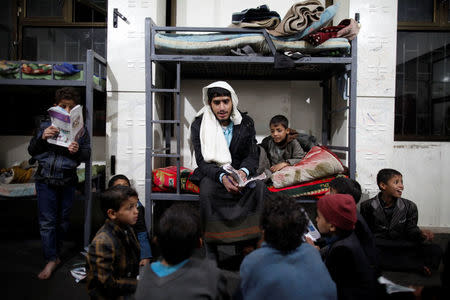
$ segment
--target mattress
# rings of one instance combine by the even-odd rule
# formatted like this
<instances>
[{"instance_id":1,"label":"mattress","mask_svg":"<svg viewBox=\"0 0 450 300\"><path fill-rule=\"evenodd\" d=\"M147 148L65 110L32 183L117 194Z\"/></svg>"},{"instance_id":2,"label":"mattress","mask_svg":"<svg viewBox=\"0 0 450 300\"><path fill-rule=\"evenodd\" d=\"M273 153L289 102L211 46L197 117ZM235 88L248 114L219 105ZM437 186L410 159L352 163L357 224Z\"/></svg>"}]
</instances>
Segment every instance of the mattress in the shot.
<instances>
[{"instance_id":1,"label":"mattress","mask_svg":"<svg viewBox=\"0 0 450 300\"><path fill-rule=\"evenodd\" d=\"M35 182L30 183L10 184L0 184L0 197L12 198L27 197L32 197L36 195ZM92 178L94 178L100 174L105 172L105 164L92 165ZM77 167L77 174L79 183L84 182L85 178L85 171L84 166Z\"/></svg>"},{"instance_id":2,"label":"mattress","mask_svg":"<svg viewBox=\"0 0 450 300\"><path fill-rule=\"evenodd\" d=\"M271 55L270 49L263 35L258 33L254 34L222 34L218 33L212 34L181 34L157 33L155 36L155 49L157 54L175 54L198 55L231 55L233 50L249 45L257 53L263 55ZM350 53L350 44L348 40L344 38L332 38L317 46L313 46L307 42L302 40L292 40L272 37L272 40L277 50L283 52L287 51L300 52L303 54L318 55L322 53L338 52L341 56Z\"/></svg>"},{"instance_id":3,"label":"mattress","mask_svg":"<svg viewBox=\"0 0 450 300\"><path fill-rule=\"evenodd\" d=\"M57 80L71 80L82 81L84 78L84 73L81 69L78 73L70 75L54 75L54 79ZM22 73L22 80L33 80L37 79L40 80L50 80L52 79L52 75L46 74L38 74L40 75L28 74ZM104 89L106 86L106 80L95 75L93 77L93 82ZM20 75L18 71L17 73L9 74L0 74L0 79L20 79Z\"/></svg>"}]
</instances>

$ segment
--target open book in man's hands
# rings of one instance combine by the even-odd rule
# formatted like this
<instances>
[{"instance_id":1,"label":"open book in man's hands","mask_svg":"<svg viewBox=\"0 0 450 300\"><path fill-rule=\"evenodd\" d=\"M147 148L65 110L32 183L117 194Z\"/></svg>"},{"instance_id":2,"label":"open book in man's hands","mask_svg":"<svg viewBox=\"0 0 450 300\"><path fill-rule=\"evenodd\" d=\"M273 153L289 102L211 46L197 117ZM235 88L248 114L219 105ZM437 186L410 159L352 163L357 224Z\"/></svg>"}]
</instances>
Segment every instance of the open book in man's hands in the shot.
<instances>
[{"instance_id":1,"label":"open book in man's hands","mask_svg":"<svg viewBox=\"0 0 450 300\"><path fill-rule=\"evenodd\" d=\"M266 179L266 175L267 174L263 173L257 176L247 179L244 181L240 176L238 171L231 166L231 164L227 164L223 166L223 168L228 174L232 176L235 181L237 182L239 187L243 187L252 182L256 180L264 180Z\"/></svg>"},{"instance_id":2,"label":"open book in man's hands","mask_svg":"<svg viewBox=\"0 0 450 300\"><path fill-rule=\"evenodd\" d=\"M50 115L52 126L59 128L59 134L52 138L47 139L48 142L54 144L61 146L68 147L73 141L77 141L84 133L84 125L82 112L82 108L80 105L76 105L69 113L64 109L58 106L54 106L48 109L49 117Z\"/></svg>"}]
</instances>

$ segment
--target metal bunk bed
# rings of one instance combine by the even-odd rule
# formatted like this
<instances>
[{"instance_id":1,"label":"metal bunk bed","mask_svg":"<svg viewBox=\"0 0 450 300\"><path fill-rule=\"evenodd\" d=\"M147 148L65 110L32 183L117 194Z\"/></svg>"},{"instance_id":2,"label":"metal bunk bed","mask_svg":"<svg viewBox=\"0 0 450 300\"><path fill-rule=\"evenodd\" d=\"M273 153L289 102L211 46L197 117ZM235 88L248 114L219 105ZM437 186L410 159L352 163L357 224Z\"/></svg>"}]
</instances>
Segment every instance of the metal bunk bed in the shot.
<instances>
[{"instance_id":1,"label":"metal bunk bed","mask_svg":"<svg viewBox=\"0 0 450 300\"><path fill-rule=\"evenodd\" d=\"M205 78L259 79L294 80L312 80L321 81L323 93L322 132L322 144L330 149L348 153L347 158L350 177L354 179L356 171L355 131L356 123L356 86L357 64L357 41L356 37L351 43L351 55L344 57L303 57L295 61L295 69L274 69L276 49L272 40L264 29L222 28L182 27L166 27L156 26L151 18L146 18L145 25L146 123L146 130L145 215L149 232L152 224L152 208L155 200L173 200L198 201L198 195L180 193L181 182L180 173L180 125L180 83L182 78L194 79ZM231 33L258 33L264 36L272 55L268 56L217 56L208 55L160 54L155 51L155 34L162 32L208 32ZM152 192L152 160L157 157L169 159L176 158L177 176L176 193L162 193ZM336 146L330 145L331 119L332 115L343 110L348 110L348 146ZM336 76L341 76L345 74L349 77L346 83L350 85L348 92L348 106L334 111L331 110L331 80ZM154 93L171 94L175 96L175 116L172 120L169 113L164 115L165 120L153 120ZM166 148L154 150L153 139L154 124L175 124L176 148L176 153L170 153L170 130L165 129ZM176 78L174 88L159 88L153 85L154 74L153 63ZM359 13L354 18L359 22Z\"/></svg>"},{"instance_id":2,"label":"metal bunk bed","mask_svg":"<svg viewBox=\"0 0 450 300\"><path fill-rule=\"evenodd\" d=\"M81 80L56 80L52 69L51 79L22 79L22 71L20 67L19 79L0 79L0 85L16 85L39 86L64 86L85 87L86 95L85 112L86 110L85 125L88 129L92 150L93 132L93 112L94 90L105 92L105 88L100 85L94 83L93 79L95 74L101 77L106 75L106 60L101 56L92 50L87 50L86 61L80 62L67 62L82 67L84 74ZM92 154L89 161L85 162L85 184L84 188L86 201L85 204L85 218L84 231L83 246L88 246L91 233L92 211ZM64 63L62 62L34 61L31 63L44 64L49 64L54 65ZM12 63L22 64L27 62L12 61Z\"/></svg>"}]
</instances>

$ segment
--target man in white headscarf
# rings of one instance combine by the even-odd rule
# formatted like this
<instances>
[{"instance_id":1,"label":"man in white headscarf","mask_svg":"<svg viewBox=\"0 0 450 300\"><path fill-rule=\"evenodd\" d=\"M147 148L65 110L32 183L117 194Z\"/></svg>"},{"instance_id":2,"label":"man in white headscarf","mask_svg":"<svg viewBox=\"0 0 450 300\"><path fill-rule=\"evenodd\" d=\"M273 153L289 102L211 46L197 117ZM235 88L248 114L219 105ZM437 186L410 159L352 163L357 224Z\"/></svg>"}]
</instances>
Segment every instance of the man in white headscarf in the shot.
<instances>
[{"instance_id":1,"label":"man in white headscarf","mask_svg":"<svg viewBox=\"0 0 450 300\"><path fill-rule=\"evenodd\" d=\"M203 88L203 99L204 107L200 110L191 126L191 141L194 147L196 161L198 166L189 180L200 186L200 206L205 229L205 240L209 246L221 243L231 243L258 239L260 235L259 220L264 195L267 190L263 182L257 181L249 187L239 187L237 183L222 167L227 164L231 164L239 173L244 182L247 177L255 175L258 165L259 156L255 136L254 122L248 115L238 110L238 98L232 87L224 81L217 81Z\"/></svg>"}]
</instances>

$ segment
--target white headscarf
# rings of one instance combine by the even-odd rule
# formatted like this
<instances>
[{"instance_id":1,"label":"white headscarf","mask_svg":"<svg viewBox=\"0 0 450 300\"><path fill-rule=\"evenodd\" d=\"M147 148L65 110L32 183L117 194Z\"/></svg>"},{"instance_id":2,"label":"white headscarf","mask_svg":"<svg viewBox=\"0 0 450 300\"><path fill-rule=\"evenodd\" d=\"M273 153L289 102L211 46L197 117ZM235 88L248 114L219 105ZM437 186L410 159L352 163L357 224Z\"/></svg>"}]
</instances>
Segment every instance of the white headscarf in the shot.
<instances>
[{"instance_id":1,"label":"white headscarf","mask_svg":"<svg viewBox=\"0 0 450 300\"><path fill-rule=\"evenodd\" d=\"M221 81L217 81L203 88L203 99L204 107L198 112L196 116L203 114L200 130L200 139L202 155L206 162L214 162L220 166L231 163L232 160L228 145L224 135L222 127L214 114L208 102L208 94L207 92L209 88L218 87L224 88L230 92L233 106L230 118L234 125L239 125L243 119L237 108L238 104L238 98L234 90L227 82Z\"/></svg>"}]
</instances>

